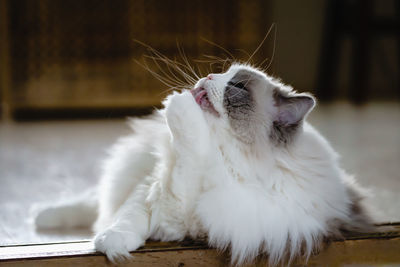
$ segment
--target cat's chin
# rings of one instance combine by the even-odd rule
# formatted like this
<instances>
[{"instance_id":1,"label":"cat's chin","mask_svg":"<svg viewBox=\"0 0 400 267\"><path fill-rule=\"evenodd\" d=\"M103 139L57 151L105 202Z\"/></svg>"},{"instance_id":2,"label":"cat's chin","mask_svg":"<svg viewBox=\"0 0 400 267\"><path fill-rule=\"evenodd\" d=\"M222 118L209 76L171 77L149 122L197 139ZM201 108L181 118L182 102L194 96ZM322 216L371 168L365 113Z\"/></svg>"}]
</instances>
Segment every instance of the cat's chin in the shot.
<instances>
[{"instance_id":1,"label":"cat's chin","mask_svg":"<svg viewBox=\"0 0 400 267\"><path fill-rule=\"evenodd\" d=\"M202 87L198 87L191 90L191 92L196 102L201 108L202 109L218 117L219 115L219 113L218 113L209 99L207 90L206 89Z\"/></svg>"}]
</instances>

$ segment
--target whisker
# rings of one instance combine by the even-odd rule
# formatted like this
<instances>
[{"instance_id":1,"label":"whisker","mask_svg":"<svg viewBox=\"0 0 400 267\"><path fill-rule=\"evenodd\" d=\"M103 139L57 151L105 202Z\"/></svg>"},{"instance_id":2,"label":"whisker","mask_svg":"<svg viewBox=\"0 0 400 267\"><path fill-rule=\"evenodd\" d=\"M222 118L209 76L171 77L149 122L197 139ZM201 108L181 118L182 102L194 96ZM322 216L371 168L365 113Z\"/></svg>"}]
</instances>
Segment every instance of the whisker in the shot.
<instances>
[{"instance_id":1,"label":"whisker","mask_svg":"<svg viewBox=\"0 0 400 267\"><path fill-rule=\"evenodd\" d=\"M167 75L179 85L186 84L185 82L184 82L175 74L174 69L170 68L172 67L176 69L175 63L170 61L166 62L162 61L166 66L169 72L170 73L165 75Z\"/></svg>"},{"instance_id":2,"label":"whisker","mask_svg":"<svg viewBox=\"0 0 400 267\"><path fill-rule=\"evenodd\" d=\"M200 77L204 77L204 76L201 69L199 65L197 65L197 70L200 76Z\"/></svg>"},{"instance_id":3,"label":"whisker","mask_svg":"<svg viewBox=\"0 0 400 267\"><path fill-rule=\"evenodd\" d=\"M273 23L270 27L268 31L261 42L255 50L250 56L247 60L246 63L247 64L249 64L254 55L257 53L264 43L265 41L268 37L271 31L275 26L275 23Z\"/></svg>"},{"instance_id":4,"label":"whisker","mask_svg":"<svg viewBox=\"0 0 400 267\"><path fill-rule=\"evenodd\" d=\"M179 78L174 75L173 72L170 71L170 73L175 77L171 77L170 74L166 73L162 67L162 66L159 65L158 61L161 61L166 64L167 68L167 69L171 70L169 68L169 64L168 64L161 59L146 55L145 57L148 58L152 59L154 63L161 72L162 73L164 74L164 78L170 82L170 83L174 84L178 84L178 85L183 83Z\"/></svg>"},{"instance_id":5,"label":"whisker","mask_svg":"<svg viewBox=\"0 0 400 267\"><path fill-rule=\"evenodd\" d=\"M250 54L246 51L243 49L236 49L236 51L238 51L246 55L247 58L250 58Z\"/></svg>"},{"instance_id":6,"label":"whisker","mask_svg":"<svg viewBox=\"0 0 400 267\"><path fill-rule=\"evenodd\" d=\"M194 82L195 80L194 78L189 75L180 67L178 66L183 66L181 67L186 68L186 66L175 60L172 60L162 54L157 51L153 50L155 51L150 51L153 52L155 54L156 58L160 58L158 59L163 62L168 67L170 72L173 73L173 72L171 69L171 67L176 71L188 82Z\"/></svg>"},{"instance_id":7,"label":"whisker","mask_svg":"<svg viewBox=\"0 0 400 267\"><path fill-rule=\"evenodd\" d=\"M196 83L196 79L200 79L190 64L188 59L186 55L183 50L178 46L178 48L181 58L184 62L184 64L179 62L175 59L174 60L170 59L160 52L156 50L148 45L138 40L133 40L143 46L147 49L150 54L142 57L145 59L150 59L156 67L160 73L158 73L150 68L148 64L145 60L141 63L135 59L136 63L137 63L148 71L157 79L165 85L171 88L170 90L177 89L191 88L192 84ZM162 66L161 63L165 65L166 66ZM189 75L192 74L193 76Z\"/></svg>"},{"instance_id":8,"label":"whisker","mask_svg":"<svg viewBox=\"0 0 400 267\"><path fill-rule=\"evenodd\" d=\"M226 49L220 45L217 44L203 37L201 37L202 40L208 43L217 47L218 48L222 49L230 58L234 59L235 57Z\"/></svg>"},{"instance_id":9,"label":"whisker","mask_svg":"<svg viewBox=\"0 0 400 267\"><path fill-rule=\"evenodd\" d=\"M145 55L144 58L148 58L152 60L159 70L160 71L163 73L164 77L164 79L168 80L170 83L175 84L181 84L182 82L179 78L174 75L174 77L173 77L164 71L164 67L163 69L158 62L159 61L163 62L167 67L171 64L171 63L167 61L163 58L147 55ZM170 73L172 73L171 70Z\"/></svg>"},{"instance_id":10,"label":"whisker","mask_svg":"<svg viewBox=\"0 0 400 267\"><path fill-rule=\"evenodd\" d=\"M181 91L189 87L189 86L182 87L180 86L173 86L175 87L171 87L165 90L164 90L157 95L160 96L173 91L176 90Z\"/></svg>"},{"instance_id":11,"label":"whisker","mask_svg":"<svg viewBox=\"0 0 400 267\"><path fill-rule=\"evenodd\" d=\"M173 85L172 85L165 80L166 79L154 71L147 65L136 60L134 61L141 66L151 74L158 80L165 85L169 87L173 87Z\"/></svg>"},{"instance_id":12,"label":"whisker","mask_svg":"<svg viewBox=\"0 0 400 267\"><path fill-rule=\"evenodd\" d=\"M187 66L190 72L198 79L200 79L200 78L194 70L190 63L189 62L189 61L183 49L183 48L180 47L178 43L177 44L177 45L179 52L181 56L181 57Z\"/></svg>"},{"instance_id":13,"label":"whisker","mask_svg":"<svg viewBox=\"0 0 400 267\"><path fill-rule=\"evenodd\" d=\"M267 65L267 70L268 70L272 63L274 59L276 48L276 38L277 32L277 28L276 26L274 32L274 36L273 49L271 59L268 66Z\"/></svg>"},{"instance_id":14,"label":"whisker","mask_svg":"<svg viewBox=\"0 0 400 267\"><path fill-rule=\"evenodd\" d=\"M231 60L227 59L223 62L222 69L222 71L225 71L226 70L226 66L227 62L228 64L233 62L233 58L231 62L228 62Z\"/></svg>"},{"instance_id":15,"label":"whisker","mask_svg":"<svg viewBox=\"0 0 400 267\"><path fill-rule=\"evenodd\" d=\"M265 58L260 64L259 63L257 67L263 70L265 69L262 67L264 63L265 64L269 59L270 58Z\"/></svg>"}]
</instances>

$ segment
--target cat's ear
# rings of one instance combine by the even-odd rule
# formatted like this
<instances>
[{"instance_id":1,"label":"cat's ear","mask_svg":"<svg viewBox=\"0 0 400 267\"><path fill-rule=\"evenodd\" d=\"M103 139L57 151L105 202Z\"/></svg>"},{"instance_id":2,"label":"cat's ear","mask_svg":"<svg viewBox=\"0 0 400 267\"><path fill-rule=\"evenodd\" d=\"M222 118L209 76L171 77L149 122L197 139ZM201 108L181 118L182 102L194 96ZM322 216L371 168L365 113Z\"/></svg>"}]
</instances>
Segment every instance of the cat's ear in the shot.
<instances>
[{"instance_id":1,"label":"cat's ear","mask_svg":"<svg viewBox=\"0 0 400 267\"><path fill-rule=\"evenodd\" d=\"M304 118L313 108L315 105L315 101L314 97L308 94L293 94L289 93L276 89L274 92L274 97L275 103L277 110L276 114L274 118L274 124L284 127L286 126L289 127L298 125Z\"/></svg>"}]
</instances>

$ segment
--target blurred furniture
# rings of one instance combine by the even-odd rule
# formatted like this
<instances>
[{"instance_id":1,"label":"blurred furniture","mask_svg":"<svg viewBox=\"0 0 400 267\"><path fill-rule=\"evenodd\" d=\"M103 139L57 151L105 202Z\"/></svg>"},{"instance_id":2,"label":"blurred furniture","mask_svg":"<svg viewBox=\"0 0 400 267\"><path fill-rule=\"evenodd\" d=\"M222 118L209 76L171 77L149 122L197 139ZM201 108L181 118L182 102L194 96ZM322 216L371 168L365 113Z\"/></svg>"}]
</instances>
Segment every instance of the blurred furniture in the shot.
<instances>
[{"instance_id":1,"label":"blurred furniture","mask_svg":"<svg viewBox=\"0 0 400 267\"><path fill-rule=\"evenodd\" d=\"M374 38L385 35L394 37L397 41L397 57L398 67L400 67L400 1L394 0L395 10L395 16L378 16L374 15L374 6L379 1L369 0L329 0L327 4L326 13L326 19L323 36L316 93L322 101L327 101L332 100L335 96L335 89L338 85L337 81L340 64L341 44L345 36L351 37L352 46L352 64L350 68L350 90L347 95L353 103L362 103L366 101L368 96L368 90L371 66L371 55L376 51L372 51L371 44Z\"/></svg>"},{"instance_id":2,"label":"blurred furniture","mask_svg":"<svg viewBox=\"0 0 400 267\"><path fill-rule=\"evenodd\" d=\"M219 1L203 0L186 1L128 0L86 0L80 1L46 0L37 1L23 0L1 0L3 6L3 19L8 26L8 51L3 51L9 58L7 69L10 83L3 89L3 95L8 95L2 102L7 104L13 117L20 118L51 116L84 116L100 114L100 116L128 115L135 110L159 105L168 88L155 79L149 72L133 61L140 60L149 51L133 40L138 40L153 47L171 58L179 58L178 41L189 58L200 58L203 54L222 55L223 50L202 40L204 38L218 44L231 51L238 47L251 52L262 38L271 22L266 22L268 1L257 0L250 3L225 0ZM157 71L157 66L150 61L149 66Z\"/></svg>"}]
</instances>

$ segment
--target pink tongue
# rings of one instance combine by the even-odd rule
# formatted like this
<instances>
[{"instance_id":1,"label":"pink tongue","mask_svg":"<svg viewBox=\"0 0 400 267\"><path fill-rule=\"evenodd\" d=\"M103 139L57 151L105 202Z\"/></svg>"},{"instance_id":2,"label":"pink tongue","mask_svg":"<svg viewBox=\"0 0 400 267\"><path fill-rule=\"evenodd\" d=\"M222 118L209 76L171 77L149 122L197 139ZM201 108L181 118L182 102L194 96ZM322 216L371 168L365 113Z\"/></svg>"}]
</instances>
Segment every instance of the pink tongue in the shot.
<instances>
[{"instance_id":1,"label":"pink tongue","mask_svg":"<svg viewBox=\"0 0 400 267\"><path fill-rule=\"evenodd\" d=\"M197 94L195 98L197 103L201 104L202 101L201 101L203 97L203 96L207 94L206 91L201 91L201 92Z\"/></svg>"},{"instance_id":2,"label":"pink tongue","mask_svg":"<svg viewBox=\"0 0 400 267\"><path fill-rule=\"evenodd\" d=\"M192 94L195 98L196 102L200 105L202 101L200 100L204 97L203 96L207 94L206 90L200 87L200 88L193 89L191 92Z\"/></svg>"}]
</instances>

